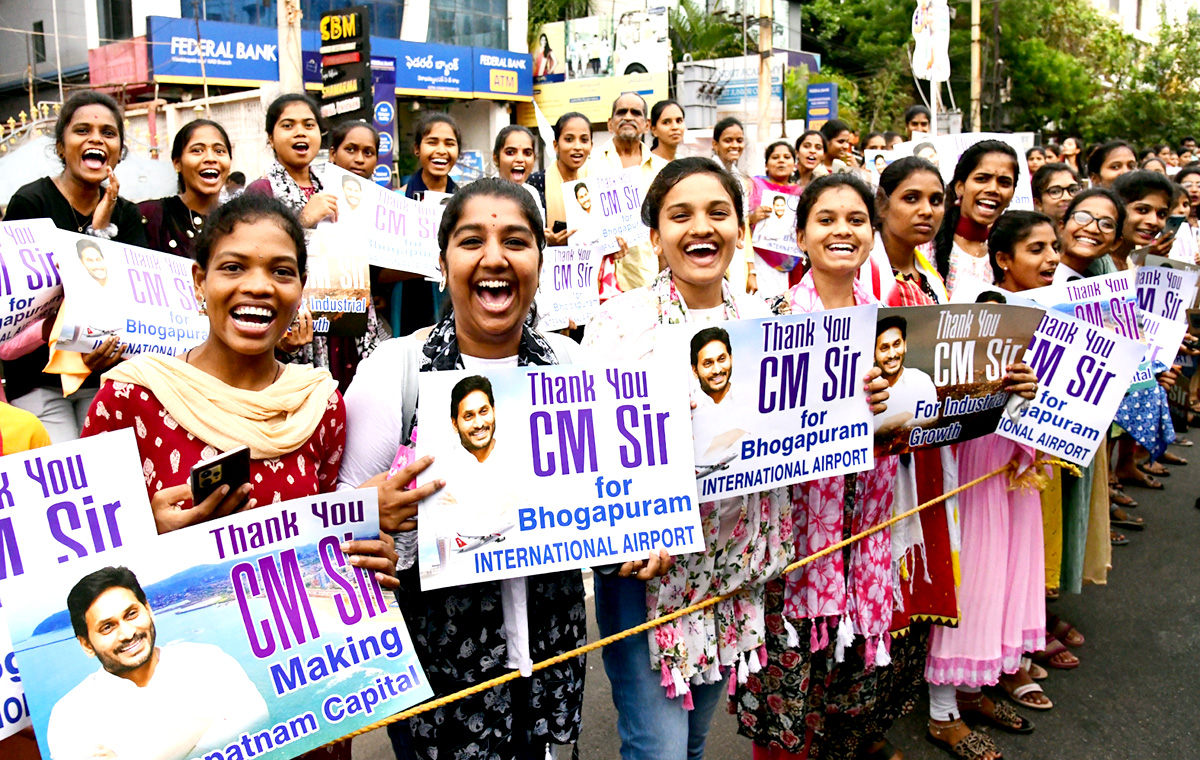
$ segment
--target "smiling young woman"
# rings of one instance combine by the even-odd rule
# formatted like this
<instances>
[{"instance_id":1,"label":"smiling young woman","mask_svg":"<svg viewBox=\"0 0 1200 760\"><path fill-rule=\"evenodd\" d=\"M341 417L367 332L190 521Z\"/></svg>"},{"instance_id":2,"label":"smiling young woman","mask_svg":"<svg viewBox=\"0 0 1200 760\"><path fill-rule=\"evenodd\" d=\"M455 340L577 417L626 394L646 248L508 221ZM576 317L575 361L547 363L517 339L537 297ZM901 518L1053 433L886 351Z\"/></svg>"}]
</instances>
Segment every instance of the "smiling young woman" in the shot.
<instances>
[{"instance_id":1,"label":"smiling young woman","mask_svg":"<svg viewBox=\"0 0 1200 760\"><path fill-rule=\"evenodd\" d=\"M148 241L136 206L119 196L119 184L113 170L126 153L124 123L119 105L110 97L92 90L75 94L64 104L54 129L55 150L63 165L63 171L53 178L43 177L18 189L7 206L6 221L49 217L58 229L112 239L131 245L146 247ZM36 415L47 429L54 444L78 438L86 412L99 386L98 374L118 362L124 349L112 335L95 351L81 358L92 373L79 389L64 398L61 375L42 372L51 356L47 345L54 320L53 314L26 327L20 334L0 348L0 357L4 362L5 389L10 403Z\"/></svg>"},{"instance_id":2,"label":"smiling young woman","mask_svg":"<svg viewBox=\"0 0 1200 760\"><path fill-rule=\"evenodd\" d=\"M739 716L739 732L754 741L754 759L861 757L884 751L883 734L911 701L919 681L914 677L902 683L886 651L894 609L891 536L886 528L840 554L823 559L766 586L765 614L778 622L767 629L764 670L774 676L738 684L732 699ZM856 276L872 250L876 220L875 200L866 184L853 174L841 173L817 178L803 191L797 210L797 242L811 265L802 280L773 304L777 312L812 313L876 302ZM796 555L808 556L843 539L846 530L857 533L890 518L897 457L877 457L873 470L852 475L821 478L791 487ZM888 382L874 366L863 379L862 401L876 413L886 412ZM908 657L906 672L913 676L913 661Z\"/></svg>"},{"instance_id":3,"label":"smiling young woman","mask_svg":"<svg viewBox=\"0 0 1200 760\"><path fill-rule=\"evenodd\" d=\"M604 666L612 685L623 759L652 760L701 756L713 713L726 692L728 667L746 666L766 637L762 606L765 580L779 573L791 557L791 505L787 488L776 488L701 506L705 551L678 557L673 566L658 555L650 557L645 567L610 568L595 575L597 619L601 635L609 635L688 604L741 586L748 590L740 597L659 628L654 636L636 635L604 648ZM735 254L744 244L745 223L741 184L711 158L680 158L664 167L651 184L642 207L642 221L650 228L652 245L668 264L650 285L625 292L606 302L586 329L584 345L606 359L652 360L659 326L680 323L695 324L770 316L762 300L735 291L723 276ZM698 399L695 420L712 412L708 396ZM728 390L722 392L723 404L732 405ZM646 584L660 573L663 580Z\"/></svg>"},{"instance_id":4,"label":"smiling young woman","mask_svg":"<svg viewBox=\"0 0 1200 760\"><path fill-rule=\"evenodd\" d=\"M109 372L86 419L84 436L135 426L135 431L154 518L161 534L246 509L336 490L345 440L346 418L342 399L329 372L304 365L283 365L275 359L274 349L300 307L306 259L303 231L294 215L277 200L252 192L231 201L214 211L197 244L193 273L196 301L210 319L210 333L204 343L174 358L144 353ZM251 448L250 481L233 489L226 485L199 503L193 503L188 477L193 465L244 444ZM374 572L384 588L396 588L394 542L385 532L376 540L347 541L342 547L352 565ZM318 756L348 760L351 754L350 740Z\"/></svg>"},{"instance_id":5,"label":"smiling young woman","mask_svg":"<svg viewBox=\"0 0 1200 760\"><path fill-rule=\"evenodd\" d=\"M141 203L138 207L145 225L149 248L163 252L194 259L195 242L207 218L220 202L220 193L228 177L232 160L230 143L227 133L220 124L206 119L197 119L182 127L173 140L171 156L178 178L179 191L177 195Z\"/></svg>"},{"instance_id":6,"label":"smiling young woman","mask_svg":"<svg viewBox=\"0 0 1200 760\"><path fill-rule=\"evenodd\" d=\"M430 497L445 484L432 482L411 491L406 486L433 461L425 456L389 479L388 471L401 445L413 446L416 435L414 424L444 424L444 411L418 408L417 388L419 372L570 363L580 352L571 339L535 330L530 314L538 284L545 235L536 203L526 190L506 180L490 178L475 181L458 192L445 207L438 238L450 312L422 338L412 335L387 341L362 366L346 396L348 415L347 455L341 474L343 484L378 488L381 524L385 530L400 531L399 599L416 649L438 697L517 669L527 670L532 661L546 659L586 642L583 578L578 570L422 592L416 564L415 519L419 510L438 507ZM543 758L548 744L568 744L578 740L582 709L584 661L576 658L388 728L399 757L450 757Z\"/></svg>"}]
</instances>

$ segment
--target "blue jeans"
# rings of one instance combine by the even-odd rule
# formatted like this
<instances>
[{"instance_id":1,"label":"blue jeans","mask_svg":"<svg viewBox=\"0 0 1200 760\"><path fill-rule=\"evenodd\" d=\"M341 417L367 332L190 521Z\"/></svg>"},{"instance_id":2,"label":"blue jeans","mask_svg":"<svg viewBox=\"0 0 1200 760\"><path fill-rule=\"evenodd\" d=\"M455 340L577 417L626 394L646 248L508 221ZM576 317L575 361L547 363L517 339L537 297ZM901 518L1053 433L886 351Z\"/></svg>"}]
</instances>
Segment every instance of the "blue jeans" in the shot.
<instances>
[{"instance_id":1,"label":"blue jeans","mask_svg":"<svg viewBox=\"0 0 1200 760\"><path fill-rule=\"evenodd\" d=\"M723 679L713 684L691 685L694 709L690 711L683 709L682 698L668 699L658 671L651 670L647 633L642 633L605 647L602 652L605 669L611 685L614 704L617 710L622 760L702 760L707 736L714 711L727 691L727 684ZM597 572L594 577L597 620L601 636L607 636L645 622L647 618L645 581Z\"/></svg>"}]
</instances>

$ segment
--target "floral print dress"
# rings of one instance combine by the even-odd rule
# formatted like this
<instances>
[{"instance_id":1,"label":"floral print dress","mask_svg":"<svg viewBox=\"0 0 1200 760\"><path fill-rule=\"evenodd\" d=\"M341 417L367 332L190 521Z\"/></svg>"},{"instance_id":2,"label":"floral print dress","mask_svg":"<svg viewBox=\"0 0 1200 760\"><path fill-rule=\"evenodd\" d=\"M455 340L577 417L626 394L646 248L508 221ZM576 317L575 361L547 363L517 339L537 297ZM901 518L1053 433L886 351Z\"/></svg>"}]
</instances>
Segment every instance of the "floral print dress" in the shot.
<instances>
[{"instance_id":1,"label":"floral print dress","mask_svg":"<svg viewBox=\"0 0 1200 760\"><path fill-rule=\"evenodd\" d=\"M691 685L716 683L722 676L721 667L732 668L734 681L745 683L751 672L759 672L766 655L763 597L765 580L780 574L792 558L792 505L787 488L777 488L730 499L702 503L699 509L706 550L677 557L675 567L666 575L647 584L647 614L650 619L739 588L747 588L744 593L658 627L649 638L651 667L662 672L662 683L669 698L681 697L685 708L691 709ZM695 310L690 310L676 288L667 268L649 286L631 291L607 302L586 329L585 345L603 357L645 359L653 355L656 328L663 324L677 324L697 321ZM727 283L723 285L723 306L712 315L724 319L770 317L761 301L748 297L735 299ZM726 540L721 541L722 514L736 520Z\"/></svg>"},{"instance_id":2,"label":"floral print dress","mask_svg":"<svg viewBox=\"0 0 1200 760\"><path fill-rule=\"evenodd\" d=\"M895 589L890 532L887 528L766 585L767 659L761 672L736 687L730 709L738 715L739 731L769 753L806 758L854 757L890 727L892 721L910 709L920 689L919 668L893 666L888 630L893 620ZM881 457L872 471L820 479L791 486L796 557L808 556L891 518L897 458ZM825 310L809 272L784 300L793 314ZM855 302L861 304L875 302L865 287L855 280ZM923 661L925 652L912 653L900 646L904 664Z\"/></svg>"}]
</instances>

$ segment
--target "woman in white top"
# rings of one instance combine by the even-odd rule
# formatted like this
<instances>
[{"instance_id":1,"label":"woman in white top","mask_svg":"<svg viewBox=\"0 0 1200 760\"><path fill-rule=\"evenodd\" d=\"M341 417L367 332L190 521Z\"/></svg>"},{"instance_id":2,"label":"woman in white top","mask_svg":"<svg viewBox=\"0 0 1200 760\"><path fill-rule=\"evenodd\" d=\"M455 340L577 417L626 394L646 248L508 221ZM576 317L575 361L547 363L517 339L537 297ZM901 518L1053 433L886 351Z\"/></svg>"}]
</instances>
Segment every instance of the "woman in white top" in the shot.
<instances>
[{"instance_id":1,"label":"woman in white top","mask_svg":"<svg viewBox=\"0 0 1200 760\"><path fill-rule=\"evenodd\" d=\"M361 366L346 395L348 435L340 480L345 484L378 488L381 528L398 534L398 599L422 664L438 697L520 668L528 675L529 665L585 644L586 624L582 578L578 570L422 592L414 563L417 510L445 483L439 480L409 491L407 484L433 461L427 456L387 477L399 451L408 453L416 438L418 372L490 366L569 364L577 348L568 338L541 334L531 326L530 312L537 289L545 234L537 208L530 194L508 180L480 179L457 193L446 206L439 231L443 283L453 309L421 340L414 335L385 341ZM573 659L389 727L398 756L484 758L544 757L548 745L574 743L579 737L583 691L583 658ZM443 425L444 411L435 408L425 417Z\"/></svg>"},{"instance_id":2,"label":"woman in white top","mask_svg":"<svg viewBox=\"0 0 1200 760\"><path fill-rule=\"evenodd\" d=\"M987 237L992 225L1007 208L1014 195L1019 173L1018 155L1009 144L997 140L984 140L969 147L962 153L948 188L945 219L935 241L935 262L952 296L959 278L965 277L993 285L994 278L987 248Z\"/></svg>"}]
</instances>

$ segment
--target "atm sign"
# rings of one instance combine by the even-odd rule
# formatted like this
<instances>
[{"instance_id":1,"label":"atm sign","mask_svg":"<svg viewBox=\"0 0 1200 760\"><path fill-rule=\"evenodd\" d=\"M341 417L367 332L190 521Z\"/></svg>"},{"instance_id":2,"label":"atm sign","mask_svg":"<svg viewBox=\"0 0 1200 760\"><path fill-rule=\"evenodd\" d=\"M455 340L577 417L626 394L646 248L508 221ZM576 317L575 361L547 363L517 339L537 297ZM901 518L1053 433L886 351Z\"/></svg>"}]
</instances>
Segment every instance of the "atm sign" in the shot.
<instances>
[{"instance_id":1,"label":"atm sign","mask_svg":"<svg viewBox=\"0 0 1200 760\"><path fill-rule=\"evenodd\" d=\"M519 89L517 72L503 69L489 69L490 81L490 89L493 92L504 93L517 93Z\"/></svg>"}]
</instances>

